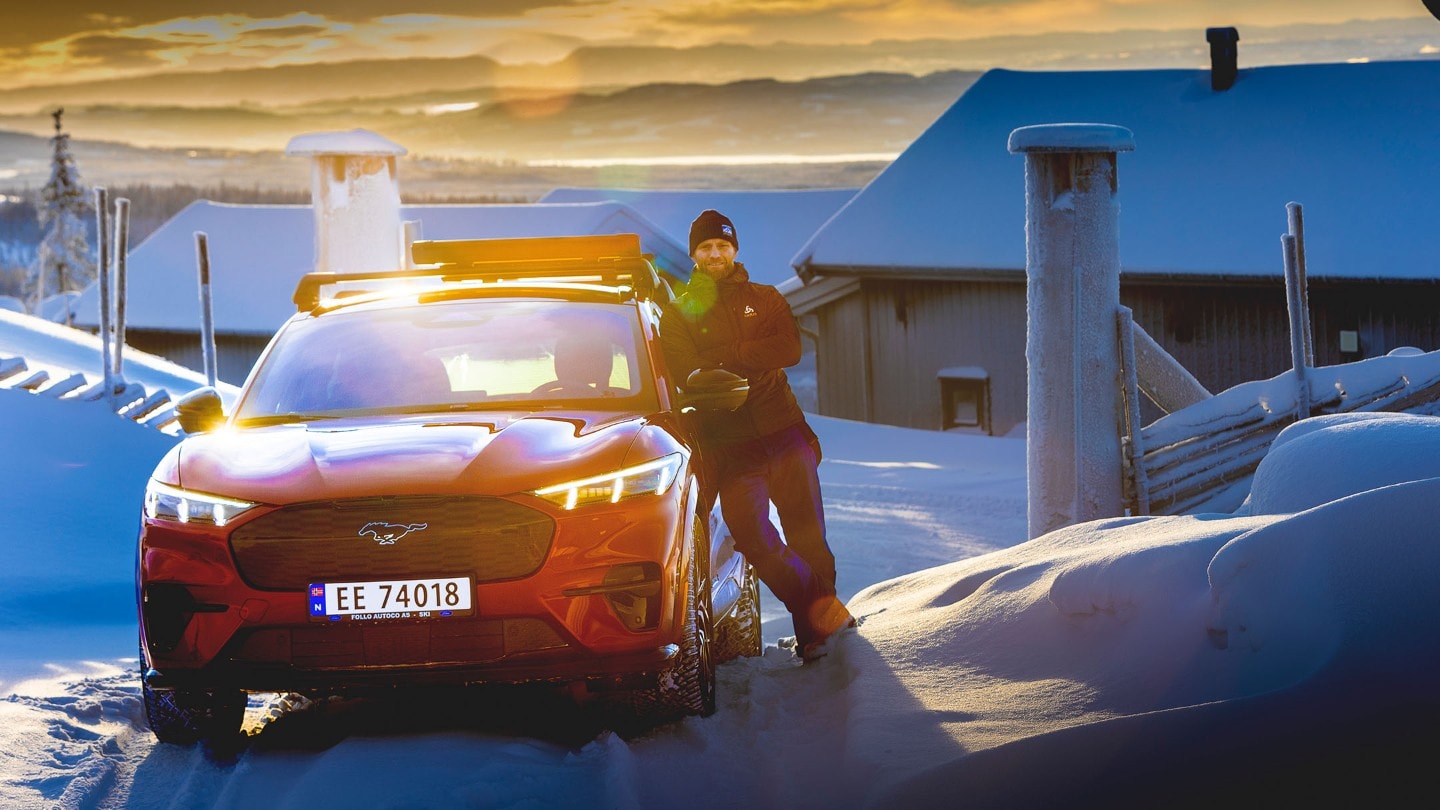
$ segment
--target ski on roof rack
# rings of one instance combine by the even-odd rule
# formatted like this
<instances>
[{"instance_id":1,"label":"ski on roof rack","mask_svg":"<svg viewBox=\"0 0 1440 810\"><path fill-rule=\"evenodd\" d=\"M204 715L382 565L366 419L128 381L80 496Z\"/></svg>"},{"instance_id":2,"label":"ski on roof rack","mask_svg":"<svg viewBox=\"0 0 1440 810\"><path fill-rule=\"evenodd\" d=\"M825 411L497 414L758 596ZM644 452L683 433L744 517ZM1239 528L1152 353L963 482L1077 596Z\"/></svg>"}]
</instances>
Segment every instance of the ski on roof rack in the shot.
<instances>
[{"instance_id":1,"label":"ski on roof rack","mask_svg":"<svg viewBox=\"0 0 1440 810\"><path fill-rule=\"evenodd\" d=\"M662 286L649 254L642 253L638 234L615 234L611 235L415 241L412 246L412 258L419 267L409 270L366 271L349 273L315 272L305 274L297 285L293 300L301 311L318 306L322 287L368 281L402 281L428 278L444 282L564 281L628 286L649 296Z\"/></svg>"}]
</instances>

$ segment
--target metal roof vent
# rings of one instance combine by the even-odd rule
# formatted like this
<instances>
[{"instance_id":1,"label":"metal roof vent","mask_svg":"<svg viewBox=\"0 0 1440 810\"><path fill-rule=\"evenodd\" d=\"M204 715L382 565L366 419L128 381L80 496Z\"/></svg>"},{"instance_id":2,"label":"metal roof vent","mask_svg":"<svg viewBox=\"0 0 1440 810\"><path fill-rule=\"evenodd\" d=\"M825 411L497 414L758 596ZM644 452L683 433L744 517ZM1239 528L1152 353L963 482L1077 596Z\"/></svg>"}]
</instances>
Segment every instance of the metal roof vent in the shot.
<instances>
[{"instance_id":1,"label":"metal roof vent","mask_svg":"<svg viewBox=\"0 0 1440 810\"><path fill-rule=\"evenodd\" d=\"M1210 45L1211 65L1211 80L1212 90L1221 91L1229 89L1233 84L1237 75L1237 43L1239 38L1237 29L1233 27L1214 27L1206 29L1206 38Z\"/></svg>"}]
</instances>

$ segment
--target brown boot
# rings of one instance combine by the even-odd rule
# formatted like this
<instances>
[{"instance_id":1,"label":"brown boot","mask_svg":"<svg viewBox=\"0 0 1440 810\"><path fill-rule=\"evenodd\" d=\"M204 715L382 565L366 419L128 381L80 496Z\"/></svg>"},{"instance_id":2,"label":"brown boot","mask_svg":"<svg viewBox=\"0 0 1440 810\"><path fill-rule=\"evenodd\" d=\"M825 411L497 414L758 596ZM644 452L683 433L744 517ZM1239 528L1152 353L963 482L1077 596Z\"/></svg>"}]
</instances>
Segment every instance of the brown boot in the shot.
<instances>
[{"instance_id":1,"label":"brown boot","mask_svg":"<svg viewBox=\"0 0 1440 810\"><path fill-rule=\"evenodd\" d=\"M840 632L856 626L857 622L842 602L836 597L832 595L819 600L811 606L808 615L808 623L814 630L815 636L801 646L801 656L804 663L809 663L828 654L830 640Z\"/></svg>"}]
</instances>

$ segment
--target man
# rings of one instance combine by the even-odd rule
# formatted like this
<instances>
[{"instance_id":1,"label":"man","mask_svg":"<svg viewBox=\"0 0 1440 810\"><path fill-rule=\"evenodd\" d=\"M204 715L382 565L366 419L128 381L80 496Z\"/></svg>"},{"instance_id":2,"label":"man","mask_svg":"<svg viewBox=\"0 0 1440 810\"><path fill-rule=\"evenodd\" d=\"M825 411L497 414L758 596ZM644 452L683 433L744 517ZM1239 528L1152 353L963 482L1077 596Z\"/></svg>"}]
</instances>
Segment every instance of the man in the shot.
<instances>
[{"instance_id":1,"label":"man","mask_svg":"<svg viewBox=\"0 0 1440 810\"><path fill-rule=\"evenodd\" d=\"M802 353L799 331L787 302L774 287L751 282L743 264L735 261L739 240L732 221L716 210L704 210L691 224L689 247L696 271L662 318L662 340L669 370L681 383L696 368L721 368L749 378L749 396L736 411L699 414L699 438L708 457L713 480L710 489L718 492L722 513L739 551L749 560L764 583L787 606L795 626L796 648L807 663L826 654L828 638L856 622L835 594L835 559L826 539L822 499L818 476L819 444L795 398L783 369L798 362ZM772 501L784 531L784 539L769 518Z\"/></svg>"}]
</instances>

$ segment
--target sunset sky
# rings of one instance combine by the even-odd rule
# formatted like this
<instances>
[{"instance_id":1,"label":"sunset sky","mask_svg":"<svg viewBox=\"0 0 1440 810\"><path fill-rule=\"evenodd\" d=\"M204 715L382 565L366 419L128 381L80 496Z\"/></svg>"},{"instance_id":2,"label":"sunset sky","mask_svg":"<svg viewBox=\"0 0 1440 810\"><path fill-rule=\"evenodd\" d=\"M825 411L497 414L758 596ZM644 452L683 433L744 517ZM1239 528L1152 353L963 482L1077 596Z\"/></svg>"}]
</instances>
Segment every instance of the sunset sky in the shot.
<instances>
[{"instance_id":1,"label":"sunset sky","mask_svg":"<svg viewBox=\"0 0 1440 810\"><path fill-rule=\"evenodd\" d=\"M1416 24L1437 25L1421 0L914 0L454 0L152 0L68 0L61 6L36 0L11 0L0 14L0 90L164 72L202 71L380 58L486 56L510 63L554 61L583 44L692 46L716 42L861 44L879 39L976 39L999 35L1151 29L1200 28L1217 25L1257 26L1416 18Z\"/></svg>"}]
</instances>

